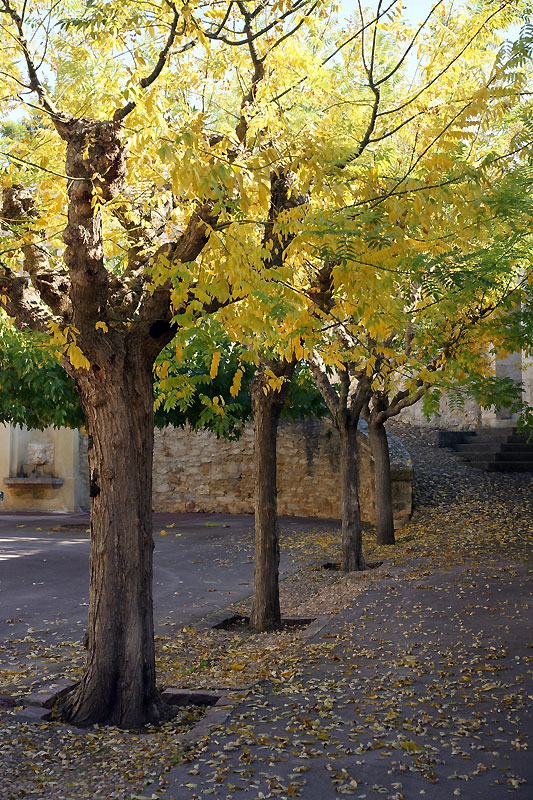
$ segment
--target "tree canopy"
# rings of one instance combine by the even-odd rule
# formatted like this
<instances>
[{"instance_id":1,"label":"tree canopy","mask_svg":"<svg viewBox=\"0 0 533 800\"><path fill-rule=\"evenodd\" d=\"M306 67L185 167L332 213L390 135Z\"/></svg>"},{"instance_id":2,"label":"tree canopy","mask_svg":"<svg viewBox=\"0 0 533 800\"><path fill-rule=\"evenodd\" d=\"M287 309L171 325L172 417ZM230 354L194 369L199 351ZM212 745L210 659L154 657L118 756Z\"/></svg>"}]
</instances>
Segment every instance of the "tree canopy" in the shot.
<instances>
[{"instance_id":1,"label":"tree canopy","mask_svg":"<svg viewBox=\"0 0 533 800\"><path fill-rule=\"evenodd\" d=\"M306 357L320 341L328 364L343 363L338 337L323 334L352 317L377 341L397 327L397 293L416 252L423 256L425 276L456 240L469 259L489 241L492 232L478 221L491 210L484 203L484 187L513 161L508 115L527 90L526 50L501 47L500 30L519 18L525 4L511 0L485 0L451 14L439 0L419 27L407 24L399 2L378 0L374 11L359 10L345 25L339 25L335 5L325 0L158 1L154 3L64 0L0 0L3 90L2 176L0 302L18 327L49 335L79 393L89 434L92 545L87 664L80 685L63 701L66 718L83 725L104 721L134 727L161 718L162 706L156 689L152 610L151 471L153 439L153 366L160 353L179 334L181 347L204 318L218 314L234 343L242 329L264 335L266 307L279 334L274 354L288 363ZM320 294L332 284L334 307L323 309ZM160 382L167 379L165 360L158 366ZM215 373L219 356L213 355L209 372ZM326 265L329 285L320 284Z\"/></svg>"}]
</instances>

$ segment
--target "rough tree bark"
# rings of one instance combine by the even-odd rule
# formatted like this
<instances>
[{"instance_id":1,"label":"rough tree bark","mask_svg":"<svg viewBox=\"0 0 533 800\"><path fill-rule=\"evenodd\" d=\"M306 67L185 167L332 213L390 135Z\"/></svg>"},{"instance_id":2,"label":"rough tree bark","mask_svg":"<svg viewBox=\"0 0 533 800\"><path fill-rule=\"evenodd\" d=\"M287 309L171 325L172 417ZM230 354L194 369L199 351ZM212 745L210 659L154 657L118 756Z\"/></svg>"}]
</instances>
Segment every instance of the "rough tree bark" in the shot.
<instances>
[{"instance_id":1,"label":"rough tree bark","mask_svg":"<svg viewBox=\"0 0 533 800\"><path fill-rule=\"evenodd\" d=\"M357 459L357 428L360 414L348 413L338 413L340 418L336 424L340 439L341 502L341 522L342 526L341 559L341 567L344 572L348 572L367 569L362 547L362 526L359 501Z\"/></svg>"},{"instance_id":2,"label":"rough tree bark","mask_svg":"<svg viewBox=\"0 0 533 800\"><path fill-rule=\"evenodd\" d=\"M378 544L389 545L395 544L392 492L392 483L390 458L387 435L385 425L379 420L370 420L368 426L370 447L374 463L376 519L377 538Z\"/></svg>"},{"instance_id":3,"label":"rough tree bark","mask_svg":"<svg viewBox=\"0 0 533 800\"><path fill-rule=\"evenodd\" d=\"M285 379L278 392L270 387L264 369L259 369L251 387L254 427L255 527L254 595L249 627L261 631L273 631L281 626L281 616L279 598L279 526L277 512L277 462L276 458L278 423L289 390L290 382L297 361L293 360L289 362L263 362L263 367L267 367L277 376Z\"/></svg>"},{"instance_id":4,"label":"rough tree bark","mask_svg":"<svg viewBox=\"0 0 533 800\"><path fill-rule=\"evenodd\" d=\"M368 394L368 379L361 375L354 389L348 366L338 372L339 380L338 389L333 386L323 364L315 358L310 361L310 367L317 385L329 409L340 438L341 506L342 539L341 546L341 569L346 572L368 569L362 550L362 529L358 488L357 429L360 415Z\"/></svg>"},{"instance_id":5,"label":"rough tree bark","mask_svg":"<svg viewBox=\"0 0 533 800\"><path fill-rule=\"evenodd\" d=\"M151 508L153 430L152 365L137 348L126 341L121 344L115 341L114 345L101 352L98 365L93 363L90 375L78 377L77 383L86 415L88 426L91 512L90 590L87 661L80 684L65 700L63 710L66 717L81 726L102 722L135 729L148 722L156 722L161 718L162 704L156 689L152 597L152 558L153 546ZM100 404L94 405L95 386L101 398Z\"/></svg>"}]
</instances>

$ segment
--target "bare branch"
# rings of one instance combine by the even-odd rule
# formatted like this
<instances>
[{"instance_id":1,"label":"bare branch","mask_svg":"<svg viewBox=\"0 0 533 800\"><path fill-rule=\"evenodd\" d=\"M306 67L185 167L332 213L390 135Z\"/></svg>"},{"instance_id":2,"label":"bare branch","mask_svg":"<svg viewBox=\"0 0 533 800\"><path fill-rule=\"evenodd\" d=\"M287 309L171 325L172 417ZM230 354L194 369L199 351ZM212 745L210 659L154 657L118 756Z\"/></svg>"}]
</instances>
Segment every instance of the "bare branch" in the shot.
<instances>
[{"instance_id":1,"label":"bare branch","mask_svg":"<svg viewBox=\"0 0 533 800\"><path fill-rule=\"evenodd\" d=\"M176 328L171 319L176 315L176 310L172 309L170 293L171 286L168 282L154 290L152 294L144 293L141 310L131 328L130 336L145 342L147 332L149 336L148 342L153 341L154 358L160 350L175 334ZM165 258L169 263L176 262L188 263L195 260L208 242L210 230L219 216L213 212L213 202L207 201L198 205L191 217L185 229L176 241L166 243L159 248L151 260L155 264L159 258ZM212 313L225 305L225 303L214 300L210 303L204 304L204 312ZM182 306L183 313L191 301L196 299L193 286Z\"/></svg>"},{"instance_id":2,"label":"bare branch","mask_svg":"<svg viewBox=\"0 0 533 800\"><path fill-rule=\"evenodd\" d=\"M247 106L252 105L256 98L259 84L263 78L265 73L264 66L264 58L259 57L254 41L251 16L247 11L243 0L237 0L237 4L244 18L244 24L247 37L246 41L247 43L253 67L253 74L250 88L247 94L243 96L241 104L241 114L239 122L236 128L236 133L238 138L241 143L245 143L248 128L248 124L245 113Z\"/></svg>"},{"instance_id":3,"label":"bare branch","mask_svg":"<svg viewBox=\"0 0 533 800\"><path fill-rule=\"evenodd\" d=\"M178 10L173 2L167 2L173 13L173 17L166 43L160 52L158 59L151 73L140 80L139 84L141 88L145 89L155 82L161 73L166 63L169 52L176 38L180 15ZM136 101L131 101L123 107L115 110L113 117L114 122L122 121L136 106ZM195 42L191 41L182 48L181 53L195 45ZM185 32L185 24L181 32Z\"/></svg>"},{"instance_id":4,"label":"bare branch","mask_svg":"<svg viewBox=\"0 0 533 800\"><path fill-rule=\"evenodd\" d=\"M418 389L410 393L406 391L398 393L389 406L387 410L379 413L376 417L376 423L383 423L392 416L396 416L404 408L412 406L421 399L431 384L427 382L425 382L420 385Z\"/></svg>"},{"instance_id":5,"label":"bare branch","mask_svg":"<svg viewBox=\"0 0 533 800\"><path fill-rule=\"evenodd\" d=\"M309 366L315 381L334 420L339 409L339 398L337 393L333 388L325 369L323 362L315 355L309 361Z\"/></svg>"},{"instance_id":6,"label":"bare branch","mask_svg":"<svg viewBox=\"0 0 533 800\"><path fill-rule=\"evenodd\" d=\"M396 107L379 112L378 117L390 115L397 113L405 108L412 103L444 75L459 59L466 51L475 40L491 19L515 0L504 0L496 10L488 16L470 37L460 51L454 55L440 71L417 92L407 100Z\"/></svg>"},{"instance_id":7,"label":"bare branch","mask_svg":"<svg viewBox=\"0 0 533 800\"><path fill-rule=\"evenodd\" d=\"M220 25L216 33L205 31L205 35L209 38L218 40L232 46L241 46L259 38L304 7L309 4L310 0L297 0L288 10L276 17L269 23L263 27L249 35L246 29L246 21L252 22L264 8L266 4L261 2L254 11L248 12L245 7L245 15L239 2L237 2L239 9L245 18L245 22L242 34L246 34L244 38L236 40L220 34ZM309 11L306 16L311 12Z\"/></svg>"},{"instance_id":8,"label":"bare branch","mask_svg":"<svg viewBox=\"0 0 533 800\"><path fill-rule=\"evenodd\" d=\"M349 400L349 409L351 414L358 417L369 398L370 394L370 380L365 372L357 381L357 385Z\"/></svg>"},{"instance_id":9,"label":"bare branch","mask_svg":"<svg viewBox=\"0 0 533 800\"><path fill-rule=\"evenodd\" d=\"M339 369L338 373L340 382L339 403L339 411L348 410L348 401L350 390L350 376L347 368Z\"/></svg>"},{"instance_id":10,"label":"bare branch","mask_svg":"<svg viewBox=\"0 0 533 800\"><path fill-rule=\"evenodd\" d=\"M398 1L399 0L394 0L380 13L382 14L370 20L333 50L321 63L322 67L326 64L338 54L341 50L363 34L365 30L378 21L381 17L385 16ZM308 80L307 74L298 81L272 98L271 97L271 102L277 102L296 88Z\"/></svg>"},{"instance_id":11,"label":"bare branch","mask_svg":"<svg viewBox=\"0 0 533 800\"><path fill-rule=\"evenodd\" d=\"M49 331L49 323L55 319L50 311L44 304L36 291L31 284L28 276L15 275L5 266L0 265L0 303L14 320L17 327L21 330L27 328L45 333Z\"/></svg>"},{"instance_id":12,"label":"bare branch","mask_svg":"<svg viewBox=\"0 0 533 800\"><path fill-rule=\"evenodd\" d=\"M284 41L289 38L293 35L301 28L304 23L306 18L302 17L298 23L297 23L277 40L273 44L269 49L267 53L270 53ZM311 7L307 13L307 17L314 11L318 4L318 0Z\"/></svg>"},{"instance_id":13,"label":"bare branch","mask_svg":"<svg viewBox=\"0 0 533 800\"><path fill-rule=\"evenodd\" d=\"M398 71L405 62L406 59L414 46L419 35L429 20L436 10L445 0L438 0L429 12L424 20L419 26L412 38L408 46L405 50L401 58L391 70L383 77L379 79L376 83L378 86L387 81Z\"/></svg>"},{"instance_id":14,"label":"bare branch","mask_svg":"<svg viewBox=\"0 0 533 800\"><path fill-rule=\"evenodd\" d=\"M16 36L14 37L21 49L24 57L28 74L30 87L38 96L40 105L54 120L64 122L70 119L70 115L61 112L56 108L38 77L37 69L30 53L29 46L24 34L23 19L12 5L10 0L1 0L0 13L5 13L10 18L16 29Z\"/></svg>"}]
</instances>

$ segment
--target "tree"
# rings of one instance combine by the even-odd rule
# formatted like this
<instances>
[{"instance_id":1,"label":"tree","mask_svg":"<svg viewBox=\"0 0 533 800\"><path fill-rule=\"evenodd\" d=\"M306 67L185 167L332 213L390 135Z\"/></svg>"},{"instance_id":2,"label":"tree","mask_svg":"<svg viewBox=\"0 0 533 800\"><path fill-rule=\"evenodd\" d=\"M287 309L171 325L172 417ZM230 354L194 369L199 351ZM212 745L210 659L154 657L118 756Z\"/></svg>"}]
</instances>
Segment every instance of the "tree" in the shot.
<instances>
[{"instance_id":1,"label":"tree","mask_svg":"<svg viewBox=\"0 0 533 800\"><path fill-rule=\"evenodd\" d=\"M459 298L454 295L441 322L450 339L447 343L438 335L418 366L414 387L404 359L394 367L395 344L403 345L413 319L420 321L422 305L437 302L432 295L438 273L448 292L466 272L460 258L471 264L492 245L500 245L505 237L516 243L510 218L499 230L499 241L490 229L496 216L491 182L517 157L506 130L509 106L519 104L525 88L527 52L522 46L499 49L487 26L490 17L471 25L468 33L460 17L445 23L442 33L462 42L455 52L435 51L431 35L443 22L438 16L409 37L408 53L416 39L423 59L422 75L407 87L399 80L405 57L384 50L387 38L376 21L359 41L359 69L372 110L366 132L356 149L341 155L329 176L346 203L343 209L329 213L329 224L317 225L315 238L310 232L301 250L306 250L308 285L302 279L296 287L307 295L313 305L307 309L329 333L324 340L309 338L319 352L312 360L313 372L341 435L341 475L343 519L343 569L363 568L354 450L345 445L362 412L366 415L375 463L379 538L383 542L394 542L389 455L383 420L419 399L428 387L427 376L439 371L446 360L436 344L455 353L464 328L492 310L492 297L481 314L480 287L473 279ZM409 378L389 395L380 382L378 366ZM506 267L500 259L498 278L501 287ZM425 331L426 338L439 327L429 325ZM348 103L349 91L345 91L342 104ZM456 319L450 331L445 321ZM470 62L461 58L468 49ZM506 265L513 262L506 251Z\"/></svg>"},{"instance_id":2,"label":"tree","mask_svg":"<svg viewBox=\"0 0 533 800\"><path fill-rule=\"evenodd\" d=\"M18 4L11 0L1 0L0 10L13 47L1 56L12 102L22 89L35 97L33 135L15 143L9 152L2 211L3 227L10 229L0 284L3 305L20 327L53 334L63 351L62 365L72 377L79 392L89 434L91 514L91 570L87 662L79 686L65 698L64 716L81 726L101 721L132 728L160 719L163 706L156 690L151 589L152 562L151 477L153 429L152 369L155 359L177 332L246 292L246 270L225 272L224 257L200 259L202 252L217 248L233 208L237 172L230 165L254 161L267 147L252 133L252 145L247 142L258 90L270 60L282 58L286 44L318 4L301 0L282 8L268 2L250 10L244 2L208 6L159 4L155 8L132 3L110 4ZM206 109L209 82L223 79L225 69L236 69L244 87L239 93L233 85L226 98L230 111L218 117ZM28 40L27 29L41 25L41 10L48 19L46 42L37 39L37 54ZM240 188L239 204L253 205L260 180L254 177ZM26 167L40 172L37 190L24 185ZM53 77L51 91L39 76L38 64L44 61ZM193 105L190 86L200 89L204 112ZM237 126L227 124L237 112ZM96 58L86 59L87 45Z\"/></svg>"},{"instance_id":3,"label":"tree","mask_svg":"<svg viewBox=\"0 0 533 800\"><path fill-rule=\"evenodd\" d=\"M408 55L421 39L417 32L399 59L375 58L375 43L382 39L388 47L405 31L394 0L368 20L355 21L344 35L322 35L329 23L322 1L296 0L287 4L236 2L180 5L94 2L26 3L0 0L0 8L11 46L0 53L2 71L7 75L5 113L24 102L31 111L26 133L4 152L2 227L7 232L0 281L0 298L18 327L52 333L63 354L62 364L76 383L87 420L92 499L91 568L88 659L81 683L65 700L65 715L75 723L108 722L128 727L156 720L162 711L155 684L151 598L151 542L152 372L154 360L179 330L192 329L200 319L253 292L258 296L302 274L310 245L325 232L325 244L339 238L338 225L327 238L333 217L349 203L354 213L345 219L372 227L376 197L395 202L444 172L445 154L417 173L423 152L413 154L408 143L419 118L425 120L425 135L415 139L426 153L436 139L428 119L452 136L456 119L481 113L493 84L505 96L495 77L481 78L471 98L454 97L442 107L434 88L444 75L471 88L476 81L454 66L467 49L479 56L494 30L517 5L509 0L491 1L473 16L472 28L439 17L441 48L431 48L423 84L393 105L395 83ZM274 236L268 240L271 174L297 176L296 191L311 201L277 216ZM392 136L402 139L402 163L407 169L400 184L388 178L387 144ZM268 267L270 243L278 237L292 237L280 265ZM347 80L354 42L370 39L370 48ZM363 90L338 98L340 72L346 87L354 85L353 76L366 77ZM344 124L345 101L354 115ZM32 46L27 32L33 28L39 32ZM449 46L454 51L444 65L442 54ZM485 40L477 49L471 44L478 36ZM375 168L375 149L384 160ZM451 179L438 177L438 187Z\"/></svg>"},{"instance_id":4,"label":"tree","mask_svg":"<svg viewBox=\"0 0 533 800\"><path fill-rule=\"evenodd\" d=\"M281 616L279 596L279 527L277 511L277 463L276 458L278 423L289 392L291 378L296 366L296 358L286 361L260 357L260 366L251 385L252 406L254 417L254 516L255 546L254 569L254 591L250 621L250 628L265 632L280 628Z\"/></svg>"},{"instance_id":5,"label":"tree","mask_svg":"<svg viewBox=\"0 0 533 800\"><path fill-rule=\"evenodd\" d=\"M85 421L74 382L69 379L59 363L60 353L51 352L48 339L40 335L24 335L12 326L0 311L0 421L41 429L50 426L81 427Z\"/></svg>"},{"instance_id":6,"label":"tree","mask_svg":"<svg viewBox=\"0 0 533 800\"><path fill-rule=\"evenodd\" d=\"M483 192L483 211L473 227L467 246L454 243L436 258L426 251L404 257L402 267L395 272L395 304L388 299L390 319L379 334L352 318L343 321L353 337L350 349L358 389L365 393L363 416L368 422L371 451L374 460L378 543L394 545L394 531L390 461L385 427L387 420L424 398L427 412L436 411L443 390L455 398L470 394L484 405L512 406L527 418L530 410L522 402L520 384L491 375L491 354L531 349L532 340L529 322L532 277L530 220L532 211L529 187L529 169L515 168L499 179L491 165L476 181ZM437 233L448 238L446 226Z\"/></svg>"}]
</instances>

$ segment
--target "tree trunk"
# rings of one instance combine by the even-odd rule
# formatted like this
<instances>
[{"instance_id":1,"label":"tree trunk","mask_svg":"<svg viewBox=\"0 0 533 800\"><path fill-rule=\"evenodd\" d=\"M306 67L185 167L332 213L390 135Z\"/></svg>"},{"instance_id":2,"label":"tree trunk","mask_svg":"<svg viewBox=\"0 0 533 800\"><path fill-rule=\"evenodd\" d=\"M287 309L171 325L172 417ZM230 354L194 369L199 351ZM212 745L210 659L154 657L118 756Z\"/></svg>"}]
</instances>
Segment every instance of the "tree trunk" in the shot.
<instances>
[{"instance_id":1,"label":"tree trunk","mask_svg":"<svg viewBox=\"0 0 533 800\"><path fill-rule=\"evenodd\" d=\"M142 354L108 345L106 354L78 384L88 422L91 513L90 593L87 660L80 684L65 700L63 712L67 719L81 727L100 722L127 728L137 728L160 719L162 706L156 689L152 594L152 562L153 544L151 507L152 483L153 421L152 368Z\"/></svg>"},{"instance_id":2,"label":"tree trunk","mask_svg":"<svg viewBox=\"0 0 533 800\"><path fill-rule=\"evenodd\" d=\"M276 486L277 472L276 450L278 425L281 413L289 388L289 380L285 381L280 391L275 392L267 385L264 374L259 374L251 385L255 430L254 428L255 528L254 594L249 627L261 631L273 631L281 626L281 615L279 597L279 526L277 512L277 490ZM283 367L286 377L291 364L281 364L278 373ZM292 363L291 376L294 369Z\"/></svg>"},{"instance_id":3,"label":"tree trunk","mask_svg":"<svg viewBox=\"0 0 533 800\"><path fill-rule=\"evenodd\" d=\"M362 528L358 495L357 456L357 421L352 414L348 414L348 418L337 426L340 434L341 454L341 510L342 532L342 570L346 572L366 569L367 565L364 559L362 549Z\"/></svg>"},{"instance_id":4,"label":"tree trunk","mask_svg":"<svg viewBox=\"0 0 533 800\"><path fill-rule=\"evenodd\" d=\"M372 456L374 461L375 477L375 495L377 539L378 544L387 545L395 545L392 493L392 483L389 450L387 436L384 424L380 422L370 422L369 427L369 438Z\"/></svg>"}]
</instances>

